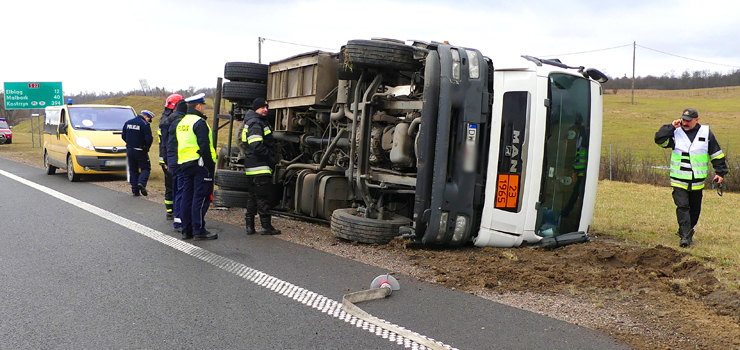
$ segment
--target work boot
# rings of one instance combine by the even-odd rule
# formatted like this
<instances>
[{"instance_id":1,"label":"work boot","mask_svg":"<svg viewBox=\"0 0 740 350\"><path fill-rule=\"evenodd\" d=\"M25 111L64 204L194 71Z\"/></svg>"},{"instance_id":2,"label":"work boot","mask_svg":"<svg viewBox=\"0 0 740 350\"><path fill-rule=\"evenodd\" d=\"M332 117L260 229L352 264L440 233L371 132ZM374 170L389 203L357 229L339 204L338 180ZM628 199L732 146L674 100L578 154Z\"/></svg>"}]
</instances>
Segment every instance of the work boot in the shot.
<instances>
[{"instance_id":1,"label":"work boot","mask_svg":"<svg viewBox=\"0 0 740 350\"><path fill-rule=\"evenodd\" d=\"M690 245L690 241L688 240L689 230L683 228L679 230L680 243L680 247L686 247Z\"/></svg>"},{"instance_id":2,"label":"work boot","mask_svg":"<svg viewBox=\"0 0 740 350\"><path fill-rule=\"evenodd\" d=\"M261 235L276 235L281 234L281 231L274 228L271 224L271 216L267 215L268 216L260 216L260 221L262 228L260 232Z\"/></svg>"},{"instance_id":3,"label":"work boot","mask_svg":"<svg viewBox=\"0 0 740 350\"><path fill-rule=\"evenodd\" d=\"M174 220L174 216L172 212L167 212L166 215L166 220Z\"/></svg>"},{"instance_id":4,"label":"work boot","mask_svg":"<svg viewBox=\"0 0 740 350\"><path fill-rule=\"evenodd\" d=\"M255 224L255 218L256 217L252 216L245 215L245 219L246 233L248 235L253 235L256 233Z\"/></svg>"},{"instance_id":5,"label":"work boot","mask_svg":"<svg viewBox=\"0 0 740 350\"><path fill-rule=\"evenodd\" d=\"M695 232L693 228L688 232L687 236L686 234L686 239L688 242L688 244L689 246L693 244L693 236Z\"/></svg>"}]
</instances>

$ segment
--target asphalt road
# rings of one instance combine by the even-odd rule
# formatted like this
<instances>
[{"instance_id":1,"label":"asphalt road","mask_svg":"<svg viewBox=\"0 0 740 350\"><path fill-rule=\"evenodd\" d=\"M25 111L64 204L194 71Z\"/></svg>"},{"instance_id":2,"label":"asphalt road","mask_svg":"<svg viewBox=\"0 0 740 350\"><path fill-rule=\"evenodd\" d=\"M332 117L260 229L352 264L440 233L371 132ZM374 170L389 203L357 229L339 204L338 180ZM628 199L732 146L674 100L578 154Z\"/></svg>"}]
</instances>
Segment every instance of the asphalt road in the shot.
<instances>
[{"instance_id":1,"label":"asphalt road","mask_svg":"<svg viewBox=\"0 0 740 350\"><path fill-rule=\"evenodd\" d=\"M182 242L164 218L162 205L85 182L69 183L64 174L49 176L40 170L0 158L0 337L0 349L383 349L424 348L412 340L346 315L341 310L342 295L368 289L371 280L387 271L268 236L245 236L241 228L210 220L208 227L219 234L218 241ZM419 282L408 276L396 276L402 287L388 298L357 304L372 315L438 342L441 347L464 349L629 349L600 332L495 303L469 294Z\"/></svg>"}]
</instances>

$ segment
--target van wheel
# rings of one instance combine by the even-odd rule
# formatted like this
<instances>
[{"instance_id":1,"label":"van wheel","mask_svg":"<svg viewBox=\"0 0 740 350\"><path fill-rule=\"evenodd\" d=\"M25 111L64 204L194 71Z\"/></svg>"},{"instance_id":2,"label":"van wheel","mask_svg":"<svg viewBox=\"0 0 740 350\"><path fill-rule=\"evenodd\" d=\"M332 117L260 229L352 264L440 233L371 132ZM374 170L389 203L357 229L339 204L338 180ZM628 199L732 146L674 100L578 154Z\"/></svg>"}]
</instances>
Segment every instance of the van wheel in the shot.
<instances>
[{"instance_id":1,"label":"van wheel","mask_svg":"<svg viewBox=\"0 0 740 350\"><path fill-rule=\"evenodd\" d=\"M390 214L389 219L385 220L366 218L358 215L359 213L354 209L335 209L331 218L331 231L334 236L345 239L362 243L379 244L386 244L399 235L399 231L400 227L408 225L411 219L395 214Z\"/></svg>"},{"instance_id":2,"label":"van wheel","mask_svg":"<svg viewBox=\"0 0 740 350\"><path fill-rule=\"evenodd\" d=\"M44 152L44 163L45 171L47 175L53 175L57 172L56 171L57 168L51 165L50 165L47 152Z\"/></svg>"},{"instance_id":3,"label":"van wheel","mask_svg":"<svg viewBox=\"0 0 740 350\"><path fill-rule=\"evenodd\" d=\"M73 158L70 154L67 158L67 176L69 181L71 182L75 182L79 181L80 177L80 175L75 173L74 168L74 162Z\"/></svg>"}]
</instances>

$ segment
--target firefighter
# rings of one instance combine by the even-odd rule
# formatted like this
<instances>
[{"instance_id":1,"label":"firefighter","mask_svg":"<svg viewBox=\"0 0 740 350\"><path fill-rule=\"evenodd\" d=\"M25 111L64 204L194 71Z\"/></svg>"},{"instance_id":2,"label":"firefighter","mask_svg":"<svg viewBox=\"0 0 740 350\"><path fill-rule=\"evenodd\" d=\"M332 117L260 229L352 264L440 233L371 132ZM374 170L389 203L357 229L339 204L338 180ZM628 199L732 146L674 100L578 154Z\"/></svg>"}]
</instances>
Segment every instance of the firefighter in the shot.
<instances>
[{"instance_id":1,"label":"firefighter","mask_svg":"<svg viewBox=\"0 0 740 350\"><path fill-rule=\"evenodd\" d=\"M188 108L187 113L176 126L177 151L178 165L183 177L183 198L181 206L182 236L187 239L192 237L196 240L210 240L217 239L218 235L207 230L205 226L205 216L211 202L213 187L213 181L217 156L213 144L210 126L206 123L205 106L205 94L201 93L185 99Z\"/></svg>"},{"instance_id":2,"label":"firefighter","mask_svg":"<svg viewBox=\"0 0 740 350\"><path fill-rule=\"evenodd\" d=\"M679 228L677 234L680 238L680 247L687 247L693 244L694 228L698 221L701 211L702 193L708 173L708 165L711 161L715 174L713 181L721 185L724 177L728 172L725 156L708 125L700 125L698 113L695 109L686 108L680 118L675 120L670 124L663 125L655 135L655 143L664 148L672 148L670 167L670 177Z\"/></svg>"},{"instance_id":3,"label":"firefighter","mask_svg":"<svg viewBox=\"0 0 740 350\"><path fill-rule=\"evenodd\" d=\"M264 98L256 98L252 104L252 109L247 111L241 133L241 146L245 155L244 163L249 189L247 196L247 206L245 214L246 235L255 234L255 215L259 214L261 227L260 235L276 235L282 233L271 225L270 209L274 206L272 198L275 190L272 179L273 170L277 162L276 145L272 131L267 121L268 105Z\"/></svg>"},{"instance_id":4,"label":"firefighter","mask_svg":"<svg viewBox=\"0 0 740 350\"><path fill-rule=\"evenodd\" d=\"M126 142L127 156L128 180L131 186L133 196L148 195L146 187L151 170L151 165L148 153L153 140L150 123L155 114L147 110L143 110L140 115L127 121L123 126L121 137Z\"/></svg>"},{"instance_id":5,"label":"firefighter","mask_svg":"<svg viewBox=\"0 0 740 350\"><path fill-rule=\"evenodd\" d=\"M184 98L179 94L170 94L166 100L164 110L161 117L158 129L159 153L159 163L163 171L165 189L164 200L166 211L166 220L174 220L173 207L173 177L167 163L167 149L168 131L173 119L172 115L178 102Z\"/></svg>"}]
</instances>

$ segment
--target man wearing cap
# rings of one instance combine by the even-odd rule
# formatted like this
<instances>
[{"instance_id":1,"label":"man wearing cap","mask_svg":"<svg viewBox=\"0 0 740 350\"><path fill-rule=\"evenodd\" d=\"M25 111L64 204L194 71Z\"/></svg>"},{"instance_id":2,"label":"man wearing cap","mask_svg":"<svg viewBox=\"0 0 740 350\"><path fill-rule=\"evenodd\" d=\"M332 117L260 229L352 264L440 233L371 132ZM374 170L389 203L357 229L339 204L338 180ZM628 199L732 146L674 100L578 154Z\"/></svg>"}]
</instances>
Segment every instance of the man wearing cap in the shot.
<instances>
[{"instance_id":1,"label":"man wearing cap","mask_svg":"<svg viewBox=\"0 0 740 350\"><path fill-rule=\"evenodd\" d=\"M250 188L247 197L247 206L245 214L246 235L255 234L255 215L259 214L261 226L260 235L276 235L282 233L271 225L270 211L274 205L270 199L275 195L272 177L274 167L278 160L275 148L276 144L270 126L267 121L268 105L264 98L258 98L253 101L251 109L247 111L241 133L241 147L245 155L244 160L244 165Z\"/></svg>"},{"instance_id":2,"label":"man wearing cap","mask_svg":"<svg viewBox=\"0 0 740 350\"><path fill-rule=\"evenodd\" d=\"M167 163L167 149L168 131L173 119L172 115L178 102L184 98L179 94L170 94L166 100L164 110L161 116L158 129L159 149L159 163L163 171L165 188L164 199L167 220L174 220L173 207L173 177Z\"/></svg>"},{"instance_id":3,"label":"man wearing cap","mask_svg":"<svg viewBox=\"0 0 740 350\"><path fill-rule=\"evenodd\" d=\"M680 238L680 247L686 247L693 244L694 228L698 221L701 211L702 193L709 170L708 165L711 161L715 174L713 181L720 185L728 171L723 152L714 135L710 130L708 125L700 125L698 113L695 109L688 108L683 111L681 118L661 127L655 135L655 141L660 147L673 149L670 165L670 176L674 202L676 206L676 214L679 227L677 234Z\"/></svg>"},{"instance_id":4,"label":"man wearing cap","mask_svg":"<svg viewBox=\"0 0 740 350\"><path fill-rule=\"evenodd\" d=\"M146 187L151 170L151 166L148 152L153 141L150 123L155 114L147 110L143 110L140 115L127 121L124 125L122 131L122 139L126 142L127 154L128 180L131 185L133 197L141 194L147 197L147 192Z\"/></svg>"},{"instance_id":5,"label":"man wearing cap","mask_svg":"<svg viewBox=\"0 0 740 350\"><path fill-rule=\"evenodd\" d=\"M205 227L205 216L211 201L214 174L217 155L213 146L212 135L210 127L206 122L205 107L205 94L202 93L185 99L188 108L187 113L177 125L175 135L177 142L177 163L183 174L183 197L181 209L182 232L183 238L187 239L192 237L196 240L210 240L219 238L217 234L209 232Z\"/></svg>"}]
</instances>

